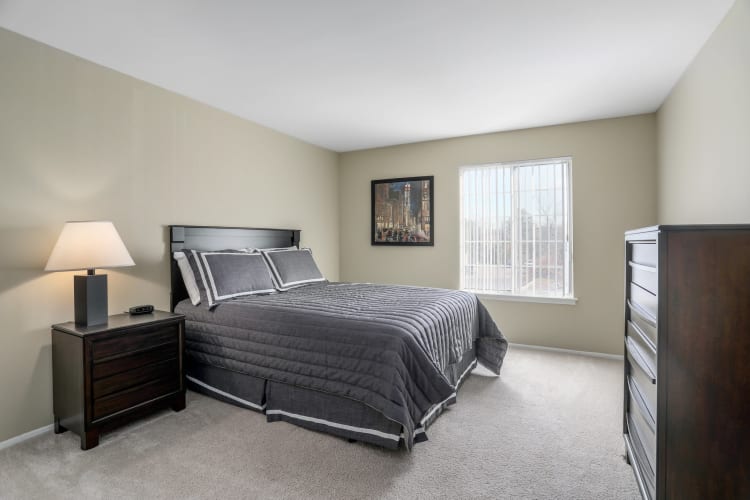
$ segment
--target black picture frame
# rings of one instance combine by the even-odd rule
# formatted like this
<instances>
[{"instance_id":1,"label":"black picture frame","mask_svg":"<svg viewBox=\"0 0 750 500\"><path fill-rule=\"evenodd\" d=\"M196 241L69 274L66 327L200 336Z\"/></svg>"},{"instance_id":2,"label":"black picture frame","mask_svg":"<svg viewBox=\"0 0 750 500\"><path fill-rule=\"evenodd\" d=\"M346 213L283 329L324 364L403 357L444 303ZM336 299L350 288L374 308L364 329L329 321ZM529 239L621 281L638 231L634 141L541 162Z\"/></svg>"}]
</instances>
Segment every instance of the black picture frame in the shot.
<instances>
[{"instance_id":1,"label":"black picture frame","mask_svg":"<svg viewBox=\"0 0 750 500\"><path fill-rule=\"evenodd\" d=\"M423 176L373 180L371 182L371 246L434 246L434 227L435 223L434 204L434 176Z\"/></svg>"}]
</instances>

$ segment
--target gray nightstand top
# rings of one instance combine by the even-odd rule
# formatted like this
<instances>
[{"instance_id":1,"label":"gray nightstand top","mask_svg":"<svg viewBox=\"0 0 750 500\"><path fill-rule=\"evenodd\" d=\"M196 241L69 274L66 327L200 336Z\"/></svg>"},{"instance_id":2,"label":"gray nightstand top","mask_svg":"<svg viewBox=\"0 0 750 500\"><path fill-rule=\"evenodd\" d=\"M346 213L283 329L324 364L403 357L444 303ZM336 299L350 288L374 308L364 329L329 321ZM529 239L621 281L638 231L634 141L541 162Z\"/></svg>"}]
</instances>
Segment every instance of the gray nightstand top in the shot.
<instances>
[{"instance_id":1,"label":"gray nightstand top","mask_svg":"<svg viewBox=\"0 0 750 500\"><path fill-rule=\"evenodd\" d=\"M155 309L153 313L137 315L131 315L127 313L112 315L108 317L108 322L103 324L86 326L76 325L73 321L69 322L52 325L53 329L82 337L91 334L115 331L121 329L136 327L140 325L151 324L163 321L168 322L183 319L184 315L172 313Z\"/></svg>"}]
</instances>

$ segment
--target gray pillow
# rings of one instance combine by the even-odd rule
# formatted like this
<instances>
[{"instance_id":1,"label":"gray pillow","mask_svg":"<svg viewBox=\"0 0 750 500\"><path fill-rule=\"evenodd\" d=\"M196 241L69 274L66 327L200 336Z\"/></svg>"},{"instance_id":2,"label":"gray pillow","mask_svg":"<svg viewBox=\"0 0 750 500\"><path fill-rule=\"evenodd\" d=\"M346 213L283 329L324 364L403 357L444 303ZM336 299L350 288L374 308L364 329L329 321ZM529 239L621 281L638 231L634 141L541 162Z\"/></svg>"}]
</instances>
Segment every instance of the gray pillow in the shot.
<instances>
[{"instance_id":1,"label":"gray pillow","mask_svg":"<svg viewBox=\"0 0 750 500\"><path fill-rule=\"evenodd\" d=\"M260 253L264 256L273 276L275 283L277 289L282 291L309 283L326 281L319 270L313 258L310 250L305 248L297 250L261 250Z\"/></svg>"},{"instance_id":2,"label":"gray pillow","mask_svg":"<svg viewBox=\"0 0 750 500\"><path fill-rule=\"evenodd\" d=\"M201 294L201 300L205 299L209 309L213 309L219 302L242 296L271 293L275 292L274 282L262 255L235 251L206 251L186 250L185 253L196 277Z\"/></svg>"}]
</instances>

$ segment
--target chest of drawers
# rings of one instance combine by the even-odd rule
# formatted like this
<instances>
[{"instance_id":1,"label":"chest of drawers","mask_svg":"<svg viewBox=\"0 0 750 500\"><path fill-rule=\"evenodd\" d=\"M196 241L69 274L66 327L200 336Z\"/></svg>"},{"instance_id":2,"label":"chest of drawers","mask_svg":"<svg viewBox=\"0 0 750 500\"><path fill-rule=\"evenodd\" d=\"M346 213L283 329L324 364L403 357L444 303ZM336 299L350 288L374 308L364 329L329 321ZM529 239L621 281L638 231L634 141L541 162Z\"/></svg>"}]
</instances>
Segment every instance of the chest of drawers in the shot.
<instances>
[{"instance_id":1,"label":"chest of drawers","mask_svg":"<svg viewBox=\"0 0 750 500\"><path fill-rule=\"evenodd\" d=\"M643 497L649 499L750 498L750 339L750 225L720 226L655 226L626 233L625 296L625 357L623 429L627 452Z\"/></svg>"},{"instance_id":2,"label":"chest of drawers","mask_svg":"<svg viewBox=\"0 0 750 500\"><path fill-rule=\"evenodd\" d=\"M81 448L85 450L98 445L100 431L162 406L170 406L177 412L185 407L185 389L183 377L184 316L161 311L137 316L125 314L110 316L107 324L88 327L67 323L52 326L53 388L53 404L55 432L73 431L81 436Z\"/></svg>"}]
</instances>

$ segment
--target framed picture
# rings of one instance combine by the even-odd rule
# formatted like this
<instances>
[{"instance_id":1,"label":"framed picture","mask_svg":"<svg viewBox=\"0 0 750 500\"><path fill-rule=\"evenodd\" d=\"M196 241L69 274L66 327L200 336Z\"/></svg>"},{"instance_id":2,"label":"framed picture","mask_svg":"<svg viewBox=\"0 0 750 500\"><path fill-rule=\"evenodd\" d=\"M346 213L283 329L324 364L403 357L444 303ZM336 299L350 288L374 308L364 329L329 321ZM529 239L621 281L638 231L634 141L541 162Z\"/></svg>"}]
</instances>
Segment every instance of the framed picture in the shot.
<instances>
[{"instance_id":1,"label":"framed picture","mask_svg":"<svg viewBox=\"0 0 750 500\"><path fill-rule=\"evenodd\" d=\"M400 246L434 246L434 176L420 177L400 178L376 180L371 181L371 245Z\"/></svg>"}]
</instances>

